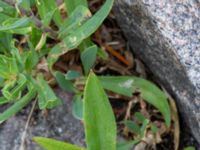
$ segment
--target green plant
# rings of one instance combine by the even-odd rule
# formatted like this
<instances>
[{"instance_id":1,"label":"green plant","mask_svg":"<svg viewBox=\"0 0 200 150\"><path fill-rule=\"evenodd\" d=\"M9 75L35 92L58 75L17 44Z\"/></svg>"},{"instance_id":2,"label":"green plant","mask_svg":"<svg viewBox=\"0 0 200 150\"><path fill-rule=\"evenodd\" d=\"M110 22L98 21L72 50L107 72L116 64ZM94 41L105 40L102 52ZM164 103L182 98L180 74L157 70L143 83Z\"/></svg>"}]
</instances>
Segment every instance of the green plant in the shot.
<instances>
[{"instance_id":1,"label":"green plant","mask_svg":"<svg viewBox=\"0 0 200 150\"><path fill-rule=\"evenodd\" d=\"M184 150L194 150L196 149L192 146L191 146L184 148Z\"/></svg>"},{"instance_id":2,"label":"green plant","mask_svg":"<svg viewBox=\"0 0 200 150\"><path fill-rule=\"evenodd\" d=\"M90 35L94 33L110 12L114 0L106 0L102 7L93 16L88 8L86 0L64 0L65 6L68 16L64 20L60 14L60 10L55 0L17 0L15 7L0 0L0 84L2 96L0 98L0 104L12 103L13 105L0 114L0 122L3 122L15 114L28 104L33 98L37 98L39 109L50 109L62 104L62 100L57 97L53 91L49 83L48 77L52 76L63 90L74 93L73 108L73 113L76 118L83 119L85 126L86 140L88 149L104 149L115 150L117 145L117 149L126 149L138 142L138 139L133 141L116 144L116 127L113 114L107 97L103 89L109 90L116 93L126 96L131 97L134 92L139 92L142 98L159 110L163 116L168 127L170 126L170 109L168 104L166 95L157 87L152 83L144 79L132 76L95 76L92 72L88 78L89 72L94 64L97 56L106 59L108 55L90 40ZM59 72L54 69L54 64L58 61L59 57L76 48L80 49L80 57L83 67L83 74L74 70L70 70L66 73ZM63 148L78 149L82 148L49 139L39 138L34 138L38 143L44 147L48 146L51 143L60 150ZM144 134L147 125L152 124L147 120L143 120L144 125L141 129L140 135ZM84 93L77 88L74 83L86 84ZM94 109L95 115L93 115L88 112L90 109ZM37 13L32 12L32 7L37 8ZM53 45L47 41L50 39L53 41ZM104 108L103 114L98 113ZM25 42L20 43L22 38ZM81 100L84 94L84 101ZM104 122L103 126L98 125ZM93 104L91 100L97 102ZM20 45L24 44L23 49Z\"/></svg>"},{"instance_id":3,"label":"green plant","mask_svg":"<svg viewBox=\"0 0 200 150\"><path fill-rule=\"evenodd\" d=\"M87 39L101 24L108 14L112 6L113 0L107 0L101 9L92 17L89 10L84 3L84 1L78 1L76 8L74 6L70 6L69 16L64 22L61 18L58 7L55 0L46 1L34 0L18 0L14 7L0 0L1 6L1 16L2 14L0 32L1 39L0 48L0 75L2 91L2 95L0 103L2 104L9 103L15 103L0 115L0 122L3 122L16 113L35 97L38 96L39 109L52 108L61 104L61 100L56 96L45 79L45 75L38 68L38 64L43 66L43 70L47 71L48 74L52 74L60 83L64 79L66 84L61 85L64 89L68 89L74 92L78 92L69 80L71 80L67 75L63 78L62 74L53 70L53 65L61 55L79 46L83 53L81 56L86 75L95 60L96 54L92 52L97 50L97 46L89 40ZM16 46L17 41L14 37L15 34L19 34L26 39L27 47L26 46L22 52ZM62 41L55 44L52 48L47 45L46 38ZM32 6L36 6L40 20L31 10ZM53 21L59 30L57 31L52 29L50 25L51 21ZM92 57L90 62L85 61L88 57ZM24 90L27 94L26 95L22 94ZM91 25L91 29L87 27ZM66 0L65 3L70 3ZM70 75L74 77L74 74Z\"/></svg>"},{"instance_id":4,"label":"green plant","mask_svg":"<svg viewBox=\"0 0 200 150\"><path fill-rule=\"evenodd\" d=\"M87 80L84 91L83 110L84 110L83 117L85 129L86 139L87 150L120 150L124 150L135 144L139 143L138 142L137 140L126 143L116 145L117 131L117 127L115 122L115 118L110 104L106 94L98 78L91 72ZM34 140L35 141L42 147L47 150L82 150L85 148L78 147L74 145L69 144L51 139L40 137L35 137ZM91 107L93 111L91 113Z\"/></svg>"}]
</instances>

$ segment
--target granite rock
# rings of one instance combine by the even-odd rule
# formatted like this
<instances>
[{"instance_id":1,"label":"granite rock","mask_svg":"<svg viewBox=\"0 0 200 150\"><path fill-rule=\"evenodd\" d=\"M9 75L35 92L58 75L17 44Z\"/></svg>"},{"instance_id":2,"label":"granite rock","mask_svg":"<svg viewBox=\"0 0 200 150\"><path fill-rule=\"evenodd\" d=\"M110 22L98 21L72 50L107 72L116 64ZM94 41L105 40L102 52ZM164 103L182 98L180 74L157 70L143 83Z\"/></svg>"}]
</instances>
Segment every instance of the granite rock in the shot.
<instances>
[{"instance_id":1,"label":"granite rock","mask_svg":"<svg viewBox=\"0 0 200 150\"><path fill-rule=\"evenodd\" d=\"M173 94L176 99L179 110L186 123L187 123L196 139L200 144L200 1L198 0L125 0L116 0L115 2L114 11L119 24L127 37L129 43L137 56L141 58L150 69L166 88Z\"/></svg>"},{"instance_id":2,"label":"granite rock","mask_svg":"<svg viewBox=\"0 0 200 150\"><path fill-rule=\"evenodd\" d=\"M27 133L25 140L25 145L24 150L43 150L35 144L32 140L33 136L39 136L48 137L76 144L80 146L84 146L84 133L83 126L81 122L77 120L72 116L71 109L72 104L71 103L71 99L72 97L68 94L62 91L58 90L56 90L57 95L64 101L63 105L58 107L51 110L45 115L45 113L41 111L36 108L33 114L28 128ZM19 148L21 144L21 139L29 113L31 109L31 105L28 106L28 107L24 109L19 113L15 116L11 118L7 121L4 124L0 125L0 150L19 150Z\"/></svg>"}]
</instances>

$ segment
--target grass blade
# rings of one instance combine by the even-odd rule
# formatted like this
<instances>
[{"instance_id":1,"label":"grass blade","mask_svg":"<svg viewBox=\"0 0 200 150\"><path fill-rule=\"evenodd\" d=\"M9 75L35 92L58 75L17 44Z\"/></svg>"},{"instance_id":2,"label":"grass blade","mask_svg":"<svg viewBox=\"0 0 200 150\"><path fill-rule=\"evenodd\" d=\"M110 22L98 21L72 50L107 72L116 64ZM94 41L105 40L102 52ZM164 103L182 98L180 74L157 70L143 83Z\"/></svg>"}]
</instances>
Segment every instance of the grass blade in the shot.
<instances>
[{"instance_id":1,"label":"grass blade","mask_svg":"<svg viewBox=\"0 0 200 150\"><path fill-rule=\"evenodd\" d=\"M43 148L46 150L84 150L84 148L79 147L75 145L70 144L63 142L55 140L49 138L39 137L34 137L33 140Z\"/></svg>"},{"instance_id":2,"label":"grass blade","mask_svg":"<svg viewBox=\"0 0 200 150\"><path fill-rule=\"evenodd\" d=\"M26 17L21 17L23 18L14 18L6 20L6 22L0 26L0 31L2 32L17 33L21 34L25 34L31 31L31 19Z\"/></svg>"},{"instance_id":3,"label":"grass blade","mask_svg":"<svg viewBox=\"0 0 200 150\"><path fill-rule=\"evenodd\" d=\"M27 94L14 104L2 113L0 115L0 123L4 122L6 120L14 115L19 111L31 101L32 99L36 95L36 91L33 89L31 89Z\"/></svg>"},{"instance_id":4,"label":"grass blade","mask_svg":"<svg viewBox=\"0 0 200 150\"><path fill-rule=\"evenodd\" d=\"M101 8L95 15L79 28L78 28L71 33L70 35L65 38L64 37L64 42L67 48L72 49L78 46L84 39L88 38L91 34L95 32L96 30L102 23L108 15L112 7L114 0L107 0L103 6Z\"/></svg>"},{"instance_id":5,"label":"grass blade","mask_svg":"<svg viewBox=\"0 0 200 150\"><path fill-rule=\"evenodd\" d=\"M87 7L88 5L87 4L87 0L72 0L74 1L70 0L64 0L66 9L67 9L67 13L70 15L75 9L77 6L81 5Z\"/></svg>"}]
</instances>

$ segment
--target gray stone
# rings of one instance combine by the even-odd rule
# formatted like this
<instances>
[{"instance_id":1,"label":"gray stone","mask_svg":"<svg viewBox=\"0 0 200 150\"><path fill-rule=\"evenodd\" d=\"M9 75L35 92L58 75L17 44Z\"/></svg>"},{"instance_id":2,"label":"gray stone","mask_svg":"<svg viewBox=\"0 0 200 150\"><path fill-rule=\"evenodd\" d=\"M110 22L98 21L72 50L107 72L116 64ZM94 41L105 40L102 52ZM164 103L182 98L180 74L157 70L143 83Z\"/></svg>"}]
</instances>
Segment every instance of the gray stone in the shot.
<instances>
[{"instance_id":1,"label":"gray stone","mask_svg":"<svg viewBox=\"0 0 200 150\"><path fill-rule=\"evenodd\" d=\"M141 58L166 88L175 96L179 110L185 121L191 129L193 134L200 144L200 1L198 0L125 0L116 0L115 2L114 11L117 19L136 55Z\"/></svg>"},{"instance_id":2,"label":"gray stone","mask_svg":"<svg viewBox=\"0 0 200 150\"><path fill-rule=\"evenodd\" d=\"M44 115L41 111L36 109L32 116L29 127L28 126L27 134L25 142L25 150L43 150L35 144L31 139L35 136L41 136L53 138L58 140L62 140L67 142L76 144L80 146L84 146L84 134L83 127L80 121L76 120L72 115L71 110L71 99L72 97L68 94L64 92L57 90L56 91L57 95L62 99L63 99L64 104L63 105L49 111L47 116ZM2 125L0 125L0 150L19 150L19 148L21 144L21 137L24 130L25 126L29 113L31 109L30 105L26 108L15 116L11 118L6 122Z\"/></svg>"}]
</instances>

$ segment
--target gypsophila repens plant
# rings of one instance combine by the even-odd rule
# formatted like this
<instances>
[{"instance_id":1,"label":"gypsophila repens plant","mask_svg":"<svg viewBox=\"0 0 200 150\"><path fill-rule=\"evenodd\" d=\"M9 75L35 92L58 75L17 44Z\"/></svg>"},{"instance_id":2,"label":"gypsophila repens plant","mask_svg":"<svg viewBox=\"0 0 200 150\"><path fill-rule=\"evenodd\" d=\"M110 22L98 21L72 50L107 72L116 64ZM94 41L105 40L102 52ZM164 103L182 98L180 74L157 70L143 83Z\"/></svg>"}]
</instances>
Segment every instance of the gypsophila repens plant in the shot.
<instances>
[{"instance_id":1,"label":"gypsophila repens plant","mask_svg":"<svg viewBox=\"0 0 200 150\"><path fill-rule=\"evenodd\" d=\"M3 105L8 103L13 104L0 114L0 124L18 112L24 107L29 104L31 100L36 98L40 109L51 109L62 104L62 100L56 96L50 85L55 80L63 90L74 93L73 104L73 113L75 117L84 121L87 147L88 150L114 150L126 147L138 143L142 138L147 127L152 125L150 121L138 113L137 115L143 126L136 125L132 130L138 129L138 138L125 144L116 145L116 125L113 112L104 89L126 96L131 97L134 91L140 92L142 98L159 110L165 119L166 126L170 127L170 109L165 94L157 87L152 83L144 79L132 76L96 76L91 70L98 56L107 59L105 52L90 40L90 36L96 31L108 15L112 7L114 0L106 0L100 9L94 14L91 13L86 0L64 0L63 5L58 5L56 0L18 0L14 3L8 3L0 0L0 83L1 91L0 104ZM65 73L55 70L53 66L61 56L75 49L80 49L80 57L83 67L83 74L77 71L69 70ZM39 143L43 148L50 150L76 150L85 149L69 144L43 138L35 138L35 141ZM76 81L80 82L84 85L86 84L84 91L79 91L76 85ZM61 6L67 13L67 17L61 16ZM125 123L129 128L133 127L132 122L127 120ZM52 45L48 40L54 41ZM93 113L88 112L92 109Z\"/></svg>"}]
</instances>

